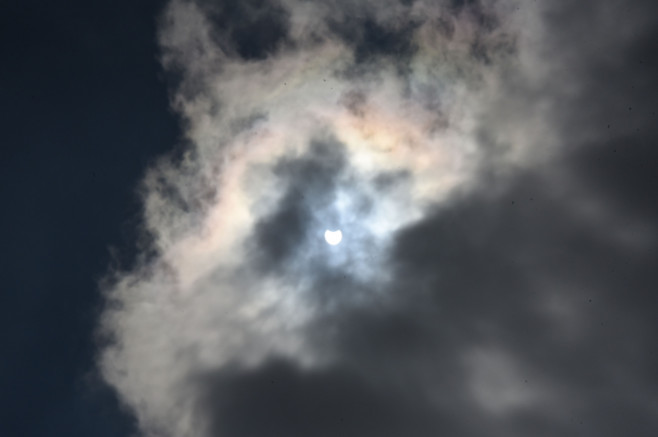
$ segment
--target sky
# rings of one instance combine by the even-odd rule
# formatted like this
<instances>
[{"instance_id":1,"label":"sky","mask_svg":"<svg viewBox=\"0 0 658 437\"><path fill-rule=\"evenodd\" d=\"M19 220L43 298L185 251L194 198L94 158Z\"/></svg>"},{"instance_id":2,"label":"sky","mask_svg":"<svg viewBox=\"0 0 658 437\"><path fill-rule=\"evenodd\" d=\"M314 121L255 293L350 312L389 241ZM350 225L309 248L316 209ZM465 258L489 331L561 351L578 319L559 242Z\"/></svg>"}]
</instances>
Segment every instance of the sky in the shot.
<instances>
[{"instance_id":1,"label":"sky","mask_svg":"<svg viewBox=\"0 0 658 437\"><path fill-rule=\"evenodd\" d=\"M54 3L7 2L0 7L0 42L6 63L1 73L3 228L1 318L4 348L0 360L0 436L276 437L575 436L654 436L658 430L658 259L657 144L658 10L652 1L384 0L171 0L166 2ZM342 231L340 244L326 244L325 231Z\"/></svg>"}]
</instances>

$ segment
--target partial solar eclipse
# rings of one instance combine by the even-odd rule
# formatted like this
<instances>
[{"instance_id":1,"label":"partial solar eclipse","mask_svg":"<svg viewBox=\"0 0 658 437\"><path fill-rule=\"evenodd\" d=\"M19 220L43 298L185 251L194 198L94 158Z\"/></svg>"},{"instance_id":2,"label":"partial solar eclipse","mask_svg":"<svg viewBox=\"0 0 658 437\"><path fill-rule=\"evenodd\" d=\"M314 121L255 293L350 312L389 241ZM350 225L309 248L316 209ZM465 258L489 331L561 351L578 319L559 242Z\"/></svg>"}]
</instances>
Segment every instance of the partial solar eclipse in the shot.
<instances>
[{"instance_id":1,"label":"partial solar eclipse","mask_svg":"<svg viewBox=\"0 0 658 437\"><path fill-rule=\"evenodd\" d=\"M337 245L341 242L342 238L342 232L339 230L334 231L326 230L324 235L325 239L328 244L333 246Z\"/></svg>"}]
</instances>

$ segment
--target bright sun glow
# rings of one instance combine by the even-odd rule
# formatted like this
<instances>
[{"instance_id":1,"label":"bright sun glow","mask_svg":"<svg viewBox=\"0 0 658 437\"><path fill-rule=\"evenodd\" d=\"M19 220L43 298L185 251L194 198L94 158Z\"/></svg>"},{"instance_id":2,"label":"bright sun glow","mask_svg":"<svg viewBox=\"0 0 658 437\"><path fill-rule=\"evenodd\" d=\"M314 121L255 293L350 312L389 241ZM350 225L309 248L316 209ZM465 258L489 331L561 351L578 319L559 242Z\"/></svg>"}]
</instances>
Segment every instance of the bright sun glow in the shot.
<instances>
[{"instance_id":1,"label":"bright sun glow","mask_svg":"<svg viewBox=\"0 0 658 437\"><path fill-rule=\"evenodd\" d=\"M334 231L326 230L324 236L327 243L331 245L336 245L340 243L342 239L342 232L339 230Z\"/></svg>"}]
</instances>

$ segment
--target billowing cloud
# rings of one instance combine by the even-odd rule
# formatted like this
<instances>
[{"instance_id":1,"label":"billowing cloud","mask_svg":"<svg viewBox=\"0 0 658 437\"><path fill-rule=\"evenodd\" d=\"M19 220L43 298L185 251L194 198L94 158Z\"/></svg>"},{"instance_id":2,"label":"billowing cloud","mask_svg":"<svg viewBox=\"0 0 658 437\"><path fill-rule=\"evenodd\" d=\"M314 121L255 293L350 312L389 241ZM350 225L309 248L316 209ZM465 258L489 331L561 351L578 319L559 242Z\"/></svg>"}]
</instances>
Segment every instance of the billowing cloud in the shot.
<instances>
[{"instance_id":1,"label":"billowing cloud","mask_svg":"<svg viewBox=\"0 0 658 437\"><path fill-rule=\"evenodd\" d=\"M145 436L385 436L642 435L657 426L656 365L650 292L658 282L651 260L656 258L655 205L639 193L651 179L642 163L656 154L649 146L656 136L649 100L642 100L657 68L645 64L652 26L646 4L627 9L613 1L582 6L495 1L200 1L171 0L162 15L159 38L163 64L173 83L172 105L182 118L186 137L182 152L163 157L148 170L141 188L148 246L132 271L113 272L104 285L108 302L99 331L108 339L99 354L100 371L134 413ZM324 242L326 229L341 229L344 240L334 247ZM610 33L610 22L625 16Z\"/></svg>"}]
</instances>

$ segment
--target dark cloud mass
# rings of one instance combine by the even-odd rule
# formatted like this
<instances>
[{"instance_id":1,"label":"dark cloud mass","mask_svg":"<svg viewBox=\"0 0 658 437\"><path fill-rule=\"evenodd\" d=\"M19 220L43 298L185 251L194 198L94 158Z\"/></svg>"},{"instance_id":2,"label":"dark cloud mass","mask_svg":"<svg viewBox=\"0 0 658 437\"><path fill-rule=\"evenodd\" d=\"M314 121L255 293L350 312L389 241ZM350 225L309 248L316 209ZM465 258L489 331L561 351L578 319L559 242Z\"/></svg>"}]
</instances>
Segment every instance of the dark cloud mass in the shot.
<instances>
[{"instance_id":1,"label":"dark cloud mass","mask_svg":"<svg viewBox=\"0 0 658 437\"><path fill-rule=\"evenodd\" d=\"M163 14L160 36L164 66L183 75L171 101L185 121L190 151L181 159L164 159L151 168L143 183L144 221L156 257L128 271L114 273L105 292L109 302L100 329L116 341L99 352L99 368L136 416L143 435L204 437L585 436L654 436L658 431L658 250L656 86L657 9L652 2L552 2L545 4L510 1L245 1L192 2L173 0ZM325 229L342 229L343 241L335 247L323 242Z\"/></svg>"},{"instance_id":2,"label":"dark cloud mass","mask_svg":"<svg viewBox=\"0 0 658 437\"><path fill-rule=\"evenodd\" d=\"M252 0L243 1L235 0L216 2L208 1L202 2L202 6L206 9L212 22L216 41L222 49L235 54L246 60L258 60L266 58L282 45L287 40L287 34L289 15L279 2L274 1Z\"/></svg>"},{"instance_id":3,"label":"dark cloud mass","mask_svg":"<svg viewBox=\"0 0 658 437\"><path fill-rule=\"evenodd\" d=\"M229 368L220 374L210 376L210 394L205 403L210 410L206 414L213 418L211 435L227 435L242 436L266 434L274 436L300 436L311 435L324 436L343 435L347 436L370 435L395 436L405 433L421 436L428 436L446 428L443 418L423 400L373 384L344 368L332 368L304 371L288 361L274 359L255 369L235 371Z\"/></svg>"}]
</instances>

